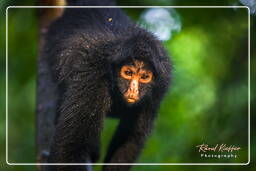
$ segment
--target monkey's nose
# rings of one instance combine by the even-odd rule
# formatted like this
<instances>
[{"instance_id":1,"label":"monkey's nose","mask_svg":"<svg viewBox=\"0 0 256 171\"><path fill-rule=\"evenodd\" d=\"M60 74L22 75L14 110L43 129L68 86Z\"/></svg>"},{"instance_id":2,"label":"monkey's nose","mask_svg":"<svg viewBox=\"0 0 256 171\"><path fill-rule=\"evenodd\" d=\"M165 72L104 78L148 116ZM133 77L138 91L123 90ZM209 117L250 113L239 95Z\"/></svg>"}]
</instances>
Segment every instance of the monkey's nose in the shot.
<instances>
[{"instance_id":1,"label":"monkey's nose","mask_svg":"<svg viewBox=\"0 0 256 171\"><path fill-rule=\"evenodd\" d=\"M130 96L136 96L138 93L138 89L134 88L136 89L130 88Z\"/></svg>"},{"instance_id":2,"label":"monkey's nose","mask_svg":"<svg viewBox=\"0 0 256 171\"><path fill-rule=\"evenodd\" d=\"M128 95L129 100L130 99L135 99L133 100L137 99L137 95L134 91L130 91Z\"/></svg>"},{"instance_id":3,"label":"monkey's nose","mask_svg":"<svg viewBox=\"0 0 256 171\"><path fill-rule=\"evenodd\" d=\"M135 98L135 95L134 94L130 94L129 98Z\"/></svg>"}]
</instances>

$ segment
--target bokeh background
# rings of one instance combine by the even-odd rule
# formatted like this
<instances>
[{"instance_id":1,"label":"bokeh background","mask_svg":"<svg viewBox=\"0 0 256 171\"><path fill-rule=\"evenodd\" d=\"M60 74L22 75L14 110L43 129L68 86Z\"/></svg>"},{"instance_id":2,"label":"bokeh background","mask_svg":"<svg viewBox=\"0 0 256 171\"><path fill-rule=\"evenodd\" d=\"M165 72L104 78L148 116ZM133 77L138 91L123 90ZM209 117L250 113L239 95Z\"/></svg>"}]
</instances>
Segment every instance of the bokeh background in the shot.
<instances>
[{"instance_id":1,"label":"bokeh background","mask_svg":"<svg viewBox=\"0 0 256 171\"><path fill-rule=\"evenodd\" d=\"M173 78L171 87L162 105L151 136L148 140L142 154L137 162L144 163L178 163L235 162L246 163L248 159L248 36L248 10L244 8L231 8L227 9L221 8L208 9L190 8L181 8L169 9L165 8L149 9L130 9L123 9L134 21L156 34L163 42L173 62ZM36 62L38 51L38 24L37 11L33 9L10 9L9 14L9 22L8 33L9 59L8 64L9 70L9 104L8 108L9 112L8 130L9 140L9 156L8 161L12 163L32 163L36 161L35 126L36 72ZM255 67L256 62L255 45L256 38L255 16L256 4L255 0L211 0L207 1L199 0L162 0L158 2L152 0L134 1L136 0L124 1L118 0L118 5L218 5L249 5L251 9L251 105L251 128L252 132L251 151L251 161L255 160L256 147L255 138L255 116L253 112L255 101ZM23 171L35 170L36 166L8 166L5 162L5 58L5 8L10 5L35 5L34 0L27 0L17 1L0 1L0 91L0 158L2 170L18 170ZM201 158L196 146L203 143L211 145L224 143L228 145L235 145L241 147L240 152L235 152L239 157L235 159L211 159ZM193 168L195 170L254 170L256 168L251 164L247 166L134 166L132 170L145 170L149 171L166 170L185 170ZM107 146L118 122L111 119L107 119L103 130L101 156L105 154ZM100 170L101 166L96 166L94 170Z\"/></svg>"}]
</instances>

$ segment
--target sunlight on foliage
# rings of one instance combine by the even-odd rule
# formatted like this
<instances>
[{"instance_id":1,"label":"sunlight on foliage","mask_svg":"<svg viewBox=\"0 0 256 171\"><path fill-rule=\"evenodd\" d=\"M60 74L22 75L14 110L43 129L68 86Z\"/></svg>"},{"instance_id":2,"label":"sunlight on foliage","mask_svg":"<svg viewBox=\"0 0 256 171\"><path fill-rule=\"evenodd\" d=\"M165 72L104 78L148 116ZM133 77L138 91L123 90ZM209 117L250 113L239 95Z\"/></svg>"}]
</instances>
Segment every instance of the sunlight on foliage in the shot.
<instances>
[{"instance_id":1,"label":"sunlight on foliage","mask_svg":"<svg viewBox=\"0 0 256 171\"><path fill-rule=\"evenodd\" d=\"M139 22L140 25L153 33L161 40L169 40L172 36L173 32L179 32L181 29L181 23L180 18L175 9L155 8L151 9L148 9L144 11L141 15Z\"/></svg>"}]
</instances>

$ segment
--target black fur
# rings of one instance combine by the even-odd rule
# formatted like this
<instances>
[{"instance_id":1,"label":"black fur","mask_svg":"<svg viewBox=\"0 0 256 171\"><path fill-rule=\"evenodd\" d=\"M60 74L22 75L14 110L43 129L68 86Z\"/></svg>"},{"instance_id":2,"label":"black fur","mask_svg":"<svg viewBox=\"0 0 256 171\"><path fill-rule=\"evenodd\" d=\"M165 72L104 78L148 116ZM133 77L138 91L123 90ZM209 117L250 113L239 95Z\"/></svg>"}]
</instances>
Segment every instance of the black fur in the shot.
<instances>
[{"instance_id":1,"label":"black fur","mask_svg":"<svg viewBox=\"0 0 256 171\"><path fill-rule=\"evenodd\" d=\"M49 60L49 63L53 71L53 75L59 87L59 105L57 115L56 130L50 153L49 162L55 163L84 163L87 161L96 162L99 157L100 135L104 119L107 115L120 118L120 122L118 127L111 142L104 162L109 163L131 163L136 160L151 129L156 114L161 101L168 87L170 78L170 64L169 59L160 42L150 33L134 24L130 20L120 9L106 8L87 8L81 9L78 8L74 9L67 9L62 17L53 23L50 27L47 35L45 51ZM118 73L121 65L133 59L142 60L149 65L154 75L154 79L152 85L142 88L141 92L145 94L139 103L132 105L127 105L122 98L122 87L125 88L125 84L120 85ZM85 166L56 166L52 170L84 170ZM129 170L130 166L104 166L103 170ZM93 1L96 5L101 1ZM89 4L80 3L84 6Z\"/></svg>"}]
</instances>

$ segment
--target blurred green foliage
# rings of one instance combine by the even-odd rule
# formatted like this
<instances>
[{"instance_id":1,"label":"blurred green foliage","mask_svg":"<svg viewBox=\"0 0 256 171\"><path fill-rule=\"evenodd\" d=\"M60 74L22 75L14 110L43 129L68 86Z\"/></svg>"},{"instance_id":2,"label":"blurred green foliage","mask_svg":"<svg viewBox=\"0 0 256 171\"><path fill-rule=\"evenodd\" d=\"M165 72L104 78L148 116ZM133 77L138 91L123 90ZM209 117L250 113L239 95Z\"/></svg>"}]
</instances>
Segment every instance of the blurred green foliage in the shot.
<instances>
[{"instance_id":1,"label":"blurred green foliage","mask_svg":"<svg viewBox=\"0 0 256 171\"><path fill-rule=\"evenodd\" d=\"M138 161L140 163L171 163L226 162L247 162L248 158L248 51L248 30L247 9L225 9L217 8L213 9L179 8L176 11L181 24L181 31L173 35L171 39L163 42L168 52L172 58L173 68L172 85L161 106L158 118L155 123L155 127ZM37 33L38 21L35 9L9 9L8 38L8 75L9 80L8 91L8 136L9 154L8 161L12 163L32 163L36 161L35 148L35 116L36 64L38 44L38 37ZM211 145L224 143L228 145L235 145L241 147L237 159L213 159L201 158L196 146L203 143ZM4 10L7 5L33 5L31 0L23 1L8 1L0 4L1 9L0 30L0 60L1 64L0 73L0 89L5 90L5 28ZM239 5L238 1L234 0L220 1L205 1L199 0L183 1L173 0L169 1L163 0L157 4L150 0L145 0L137 2L131 0L125 4L124 1L118 1L118 5ZM0 90L0 111L1 115L0 122L0 161L5 163L5 92ZM101 157L103 158L118 121L107 118L102 135ZM186 170L192 166L134 166L133 170L155 171L159 170ZM127 14L137 22L146 9L123 9ZM241 166L205 166L203 170L246 170ZM35 170L35 166L9 166L5 165L4 170ZM256 64L255 53L253 53L251 59L251 65ZM255 103L255 95L251 92L251 103ZM251 144L252 148L251 153L255 153L255 141ZM252 33L252 45L256 40L255 34ZM193 166L194 170L201 170L201 167ZM246 166L247 169L253 170L253 166ZM102 166L95 166L95 170L99 170ZM253 19L251 25L256 24ZM256 74L253 69L251 75ZM254 86L255 78L251 82ZM255 130L255 125L251 127ZM253 51L256 48L252 46Z\"/></svg>"}]
</instances>

